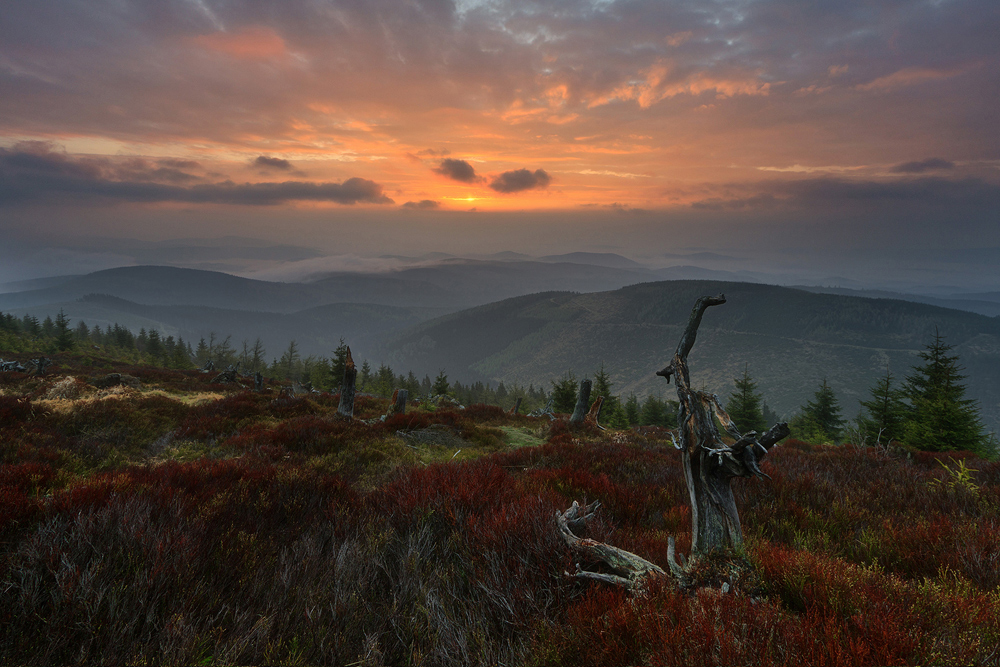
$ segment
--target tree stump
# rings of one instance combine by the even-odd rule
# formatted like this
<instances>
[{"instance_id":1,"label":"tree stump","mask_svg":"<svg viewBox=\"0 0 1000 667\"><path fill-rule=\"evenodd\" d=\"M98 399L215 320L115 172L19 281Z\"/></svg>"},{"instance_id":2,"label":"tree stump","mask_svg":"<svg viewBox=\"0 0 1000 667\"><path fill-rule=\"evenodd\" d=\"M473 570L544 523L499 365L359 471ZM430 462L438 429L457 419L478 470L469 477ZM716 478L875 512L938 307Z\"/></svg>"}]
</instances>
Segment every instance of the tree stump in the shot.
<instances>
[{"instance_id":1,"label":"tree stump","mask_svg":"<svg viewBox=\"0 0 1000 667\"><path fill-rule=\"evenodd\" d=\"M408 391L405 389L396 389L393 394L390 405L388 410L382 419L384 421L396 415L401 415L405 414Z\"/></svg>"},{"instance_id":2,"label":"tree stump","mask_svg":"<svg viewBox=\"0 0 1000 667\"><path fill-rule=\"evenodd\" d=\"M692 508L692 555L700 555L716 549L735 547L742 543L742 530L730 483L733 477L766 477L759 467L759 462L773 445L790 433L786 423L777 424L760 438L754 430L742 436L719 403L717 396L691 389L687 359L696 339L697 332L706 308L726 303L725 296L721 294L715 297L702 297L696 302L673 358L657 375L674 380L680 405L678 414L679 436L676 446L680 451ZM725 445L715 423L716 418L735 441L733 445Z\"/></svg>"},{"instance_id":3,"label":"tree stump","mask_svg":"<svg viewBox=\"0 0 1000 667\"><path fill-rule=\"evenodd\" d=\"M587 415L590 402L590 395L592 388L592 380L585 378L581 382L577 401L574 412L570 418L570 423L582 423Z\"/></svg>"},{"instance_id":4,"label":"tree stump","mask_svg":"<svg viewBox=\"0 0 1000 667\"><path fill-rule=\"evenodd\" d=\"M350 348L347 346L345 364L345 370L341 388L340 400L338 407L338 415L349 419L353 417L354 404L355 400L357 370L352 358Z\"/></svg>"},{"instance_id":5,"label":"tree stump","mask_svg":"<svg viewBox=\"0 0 1000 667\"><path fill-rule=\"evenodd\" d=\"M676 448L680 450L692 509L692 557L677 562L673 537L668 540L667 565L681 587L697 587L721 582L721 591L726 592L736 586L745 588L753 568L731 550L742 543L742 531L730 482L735 477L767 477L759 467L759 462L775 444L790 433L786 423L778 423L761 436L754 431L741 435L719 403L717 396L691 389L687 360L706 308L727 302L722 294L715 297L702 297L697 301L673 358L657 375L674 380L679 399L679 437L675 442ZM581 508L576 501L566 512L556 514L557 529L570 548L590 561L604 563L614 574L579 571L575 575L641 590L646 578L666 574L662 569L636 555L611 546L575 536L573 529L583 527L597 505ZM735 442L731 445L725 444L715 424L716 418ZM698 566L702 559L707 567ZM706 569L713 571L706 577Z\"/></svg>"}]
</instances>

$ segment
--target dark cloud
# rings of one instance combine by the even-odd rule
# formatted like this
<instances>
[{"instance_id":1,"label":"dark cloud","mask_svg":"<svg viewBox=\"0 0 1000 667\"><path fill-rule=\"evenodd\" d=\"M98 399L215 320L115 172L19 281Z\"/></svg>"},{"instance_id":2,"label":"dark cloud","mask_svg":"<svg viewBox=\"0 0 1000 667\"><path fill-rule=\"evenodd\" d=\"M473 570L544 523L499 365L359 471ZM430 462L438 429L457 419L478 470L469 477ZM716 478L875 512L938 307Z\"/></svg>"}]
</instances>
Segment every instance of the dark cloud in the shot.
<instances>
[{"instance_id":1,"label":"dark cloud","mask_svg":"<svg viewBox=\"0 0 1000 667\"><path fill-rule=\"evenodd\" d=\"M773 194L759 194L746 197L726 198L714 197L692 203L692 208L706 210L736 210L761 209L773 207L778 202Z\"/></svg>"},{"instance_id":2,"label":"dark cloud","mask_svg":"<svg viewBox=\"0 0 1000 667\"><path fill-rule=\"evenodd\" d=\"M945 170L954 168L955 164L948 160L941 158L930 158L920 161L912 161L899 164L892 167L890 171L894 173L922 173L935 170Z\"/></svg>"},{"instance_id":3,"label":"dark cloud","mask_svg":"<svg viewBox=\"0 0 1000 667\"><path fill-rule=\"evenodd\" d=\"M293 170L293 165L287 160L263 155L259 155L252 163L258 170L265 171L271 170L284 171L289 171Z\"/></svg>"},{"instance_id":4,"label":"dark cloud","mask_svg":"<svg viewBox=\"0 0 1000 667\"><path fill-rule=\"evenodd\" d=\"M888 211L952 210L957 217L960 211L970 212L1000 208L1000 186L977 178L953 179L925 176L917 178L893 180L855 180L832 177L810 178L788 181L727 186L727 190L743 193L708 197L691 205L694 209L721 211L751 211L778 208L834 212L850 211L875 215Z\"/></svg>"},{"instance_id":5,"label":"dark cloud","mask_svg":"<svg viewBox=\"0 0 1000 667\"><path fill-rule=\"evenodd\" d=\"M405 202L402 206L409 209L428 210L438 209L440 206L440 202L432 200L422 200L418 201L411 201Z\"/></svg>"},{"instance_id":6,"label":"dark cloud","mask_svg":"<svg viewBox=\"0 0 1000 667\"><path fill-rule=\"evenodd\" d=\"M497 192L506 193L513 193L533 189L539 189L547 187L551 181L549 174L541 169L532 172L526 168L504 172L490 182L489 187Z\"/></svg>"},{"instance_id":7,"label":"dark cloud","mask_svg":"<svg viewBox=\"0 0 1000 667\"><path fill-rule=\"evenodd\" d=\"M156 163L164 167L178 169L197 169L201 167L199 162L192 160L165 158L156 160Z\"/></svg>"},{"instance_id":8,"label":"dark cloud","mask_svg":"<svg viewBox=\"0 0 1000 667\"><path fill-rule=\"evenodd\" d=\"M474 168L470 163L464 160L447 158L442 160L438 168L435 168L433 171L456 181L467 183L473 183L477 182L481 179L476 173Z\"/></svg>"},{"instance_id":9,"label":"dark cloud","mask_svg":"<svg viewBox=\"0 0 1000 667\"><path fill-rule=\"evenodd\" d=\"M952 180L939 177L920 177L922 178L895 181L853 180L834 178L806 179L784 183L777 187L777 191L790 197L793 202L812 205L841 204L897 204L914 203L922 205L960 205L964 206L995 205L1000 202L1000 186L973 178Z\"/></svg>"},{"instance_id":10,"label":"dark cloud","mask_svg":"<svg viewBox=\"0 0 1000 667\"><path fill-rule=\"evenodd\" d=\"M45 202L76 203L88 201L137 202L173 202L272 205L292 201L321 201L345 204L365 203L388 204L394 202L384 194L381 185L367 179L351 178L341 183L317 183L294 181L266 183L201 182L183 186L177 181L201 180L196 177L177 170L158 166L141 159L128 159L118 162L107 159L73 159L45 144L22 144L12 149L0 149L0 205Z\"/></svg>"}]
</instances>

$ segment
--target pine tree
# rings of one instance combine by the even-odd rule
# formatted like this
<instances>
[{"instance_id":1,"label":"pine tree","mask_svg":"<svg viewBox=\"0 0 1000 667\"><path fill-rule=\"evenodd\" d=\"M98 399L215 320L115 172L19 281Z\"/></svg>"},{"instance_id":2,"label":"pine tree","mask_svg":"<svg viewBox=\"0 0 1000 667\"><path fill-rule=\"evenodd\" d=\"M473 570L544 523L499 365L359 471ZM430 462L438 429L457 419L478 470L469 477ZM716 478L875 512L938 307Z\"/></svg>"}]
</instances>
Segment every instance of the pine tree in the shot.
<instances>
[{"instance_id":1,"label":"pine tree","mask_svg":"<svg viewBox=\"0 0 1000 667\"><path fill-rule=\"evenodd\" d=\"M639 402L635 394L631 393L625 403L625 416L627 423L631 426L640 424L640 411Z\"/></svg>"},{"instance_id":2,"label":"pine tree","mask_svg":"<svg viewBox=\"0 0 1000 667\"><path fill-rule=\"evenodd\" d=\"M768 428L762 411L763 397L757 390L757 384L749 375L747 365L741 378L734 379L736 389L730 396L725 409L736 425L737 430L743 434L753 431L763 434Z\"/></svg>"},{"instance_id":3,"label":"pine tree","mask_svg":"<svg viewBox=\"0 0 1000 667\"><path fill-rule=\"evenodd\" d=\"M441 369L438 375L435 379L431 389L432 395L447 395L450 388L448 377L443 369Z\"/></svg>"},{"instance_id":4,"label":"pine tree","mask_svg":"<svg viewBox=\"0 0 1000 667\"><path fill-rule=\"evenodd\" d=\"M296 341L292 339L287 350L283 354L279 362L279 366L282 377L289 379L299 380L298 374L301 358Z\"/></svg>"},{"instance_id":5,"label":"pine tree","mask_svg":"<svg viewBox=\"0 0 1000 667\"><path fill-rule=\"evenodd\" d=\"M358 391L368 391L372 382L372 374L371 367L368 361L364 359L358 378L356 387Z\"/></svg>"},{"instance_id":6,"label":"pine tree","mask_svg":"<svg viewBox=\"0 0 1000 667\"><path fill-rule=\"evenodd\" d=\"M71 350L74 346L74 335L69 326L70 321L61 308L55 321L55 328L56 346L61 351Z\"/></svg>"},{"instance_id":7,"label":"pine tree","mask_svg":"<svg viewBox=\"0 0 1000 667\"><path fill-rule=\"evenodd\" d=\"M833 391L829 386L827 380L824 378L812 401L807 402L799 416L792 420L790 426L795 437L811 441L829 442L833 443L837 441L844 421L841 416L839 404Z\"/></svg>"},{"instance_id":8,"label":"pine tree","mask_svg":"<svg viewBox=\"0 0 1000 667\"><path fill-rule=\"evenodd\" d=\"M553 411L557 413L572 413L575 409L577 398L578 383L576 378L572 371L567 371L566 375L558 381L551 381L552 387Z\"/></svg>"},{"instance_id":9,"label":"pine tree","mask_svg":"<svg viewBox=\"0 0 1000 667\"><path fill-rule=\"evenodd\" d=\"M333 383L336 388L340 388L343 382L344 376L346 369L346 364L348 352L348 347L343 338L340 338L339 343L334 352L334 356L331 360L330 367L330 373Z\"/></svg>"},{"instance_id":10,"label":"pine tree","mask_svg":"<svg viewBox=\"0 0 1000 667\"><path fill-rule=\"evenodd\" d=\"M893 387L893 377L887 364L885 376L881 378L870 389L870 400L860 402L863 409L856 422L858 431L865 441L872 444L888 443L901 437L903 424L906 418L906 408L899 390Z\"/></svg>"},{"instance_id":11,"label":"pine tree","mask_svg":"<svg viewBox=\"0 0 1000 667\"><path fill-rule=\"evenodd\" d=\"M958 356L947 354L953 347L946 344L939 333L935 332L933 340L919 356L925 361L924 365L914 367L911 375L906 378L903 394L909 402L906 421L903 427L902 439L905 443L918 449L931 451L964 450L986 453L987 440L975 400L965 398L966 387L962 382L965 378L958 363Z\"/></svg>"}]
</instances>

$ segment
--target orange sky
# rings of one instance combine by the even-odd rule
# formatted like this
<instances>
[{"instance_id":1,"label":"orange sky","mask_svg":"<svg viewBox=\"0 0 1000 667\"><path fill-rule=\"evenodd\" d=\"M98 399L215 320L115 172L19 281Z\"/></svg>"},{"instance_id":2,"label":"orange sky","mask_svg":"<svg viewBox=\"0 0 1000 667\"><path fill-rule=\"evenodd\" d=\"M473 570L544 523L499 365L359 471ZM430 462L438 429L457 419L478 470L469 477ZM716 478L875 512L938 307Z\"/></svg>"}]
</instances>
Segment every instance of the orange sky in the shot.
<instances>
[{"instance_id":1,"label":"orange sky","mask_svg":"<svg viewBox=\"0 0 1000 667\"><path fill-rule=\"evenodd\" d=\"M201 212L187 234L210 234L219 208L255 209L251 217L286 221L324 211L334 218L395 209L422 216L460 211L558 213L605 214L611 238L620 213L694 215L709 212L739 226L771 215L782 219L839 216L856 224L881 220L888 207L942 211L919 222L927 244L937 243L931 229L974 221L958 235L977 239L1000 200L1000 47L1000 7L994 1L801 3L795 0L706 2L451 0L286 1L272 5L205 0L52 1L6 7L0 40L0 229L25 234L62 230L75 215L84 236L98 208L139 236L156 236L163 209Z\"/></svg>"}]
</instances>

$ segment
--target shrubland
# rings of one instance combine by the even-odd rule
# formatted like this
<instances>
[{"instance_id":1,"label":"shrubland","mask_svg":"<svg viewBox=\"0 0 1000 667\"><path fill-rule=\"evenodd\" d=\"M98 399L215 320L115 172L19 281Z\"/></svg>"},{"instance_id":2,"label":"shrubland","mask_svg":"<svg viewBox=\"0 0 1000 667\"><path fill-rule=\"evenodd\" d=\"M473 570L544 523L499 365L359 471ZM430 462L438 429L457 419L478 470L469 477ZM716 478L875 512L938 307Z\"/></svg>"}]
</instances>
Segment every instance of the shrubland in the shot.
<instances>
[{"instance_id":1,"label":"shrubland","mask_svg":"<svg viewBox=\"0 0 1000 667\"><path fill-rule=\"evenodd\" d=\"M738 595L711 585L681 590L669 577L654 581L640 594L574 577L577 565L555 530L554 514L576 501L602 504L586 536L632 551L666 568L669 536L686 552L691 542L689 500L678 455L665 429L607 430L509 414L494 406L410 405L407 414L380 421L389 401L375 396L360 396L353 421L338 419L335 393L292 394L273 382L260 392L210 382L212 374L155 368L61 352L47 375L0 374L0 662L7 664L84 664L599 665L1000 664L1000 464L964 451L919 452L897 447L830 446L789 440L774 448L761 466L771 479L733 482L746 540L739 556L751 564L755 582ZM136 386L94 387L90 378L112 371L139 379Z\"/></svg>"}]
</instances>

